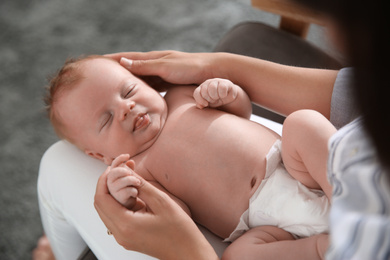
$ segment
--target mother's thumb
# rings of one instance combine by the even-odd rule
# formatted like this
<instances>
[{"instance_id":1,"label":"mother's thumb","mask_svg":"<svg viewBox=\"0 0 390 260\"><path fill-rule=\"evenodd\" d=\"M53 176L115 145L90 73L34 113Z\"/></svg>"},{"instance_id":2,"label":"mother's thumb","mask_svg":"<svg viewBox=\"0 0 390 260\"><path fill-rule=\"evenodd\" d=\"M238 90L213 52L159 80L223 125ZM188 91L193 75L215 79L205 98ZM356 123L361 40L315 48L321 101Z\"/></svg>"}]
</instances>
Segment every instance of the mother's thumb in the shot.
<instances>
[{"instance_id":1,"label":"mother's thumb","mask_svg":"<svg viewBox=\"0 0 390 260\"><path fill-rule=\"evenodd\" d=\"M124 67L128 69L130 69L132 66L133 62L134 61L123 57L120 59L120 64Z\"/></svg>"},{"instance_id":2,"label":"mother's thumb","mask_svg":"<svg viewBox=\"0 0 390 260\"><path fill-rule=\"evenodd\" d=\"M141 179L141 184L137 187L138 191L138 197L143 201L144 201L147 206L152 212L156 213L160 211L164 211L169 205L173 205L170 203L175 203L167 194L156 187L147 181L143 179Z\"/></svg>"},{"instance_id":3,"label":"mother's thumb","mask_svg":"<svg viewBox=\"0 0 390 260\"><path fill-rule=\"evenodd\" d=\"M131 72L135 74L144 76L145 75L153 75L153 65L151 61L149 60L133 60L122 57L120 60L120 64Z\"/></svg>"}]
</instances>

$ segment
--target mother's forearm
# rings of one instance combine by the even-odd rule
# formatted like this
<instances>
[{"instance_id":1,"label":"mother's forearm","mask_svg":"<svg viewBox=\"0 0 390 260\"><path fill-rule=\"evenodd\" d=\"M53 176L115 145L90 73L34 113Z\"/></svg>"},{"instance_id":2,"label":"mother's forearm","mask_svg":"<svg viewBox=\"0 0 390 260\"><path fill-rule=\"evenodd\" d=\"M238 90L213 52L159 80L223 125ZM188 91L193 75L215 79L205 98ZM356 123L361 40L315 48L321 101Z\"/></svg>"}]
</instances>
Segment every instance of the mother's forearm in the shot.
<instances>
[{"instance_id":1,"label":"mother's forearm","mask_svg":"<svg viewBox=\"0 0 390 260\"><path fill-rule=\"evenodd\" d=\"M253 102L283 115L287 115L299 109L312 109L318 111L328 118L330 115L330 106L333 87L338 71L319 69L302 68L283 65L259 59L239 55L223 53L217 53L213 60L212 69L214 77L226 78L237 84L245 90Z\"/></svg>"}]
</instances>

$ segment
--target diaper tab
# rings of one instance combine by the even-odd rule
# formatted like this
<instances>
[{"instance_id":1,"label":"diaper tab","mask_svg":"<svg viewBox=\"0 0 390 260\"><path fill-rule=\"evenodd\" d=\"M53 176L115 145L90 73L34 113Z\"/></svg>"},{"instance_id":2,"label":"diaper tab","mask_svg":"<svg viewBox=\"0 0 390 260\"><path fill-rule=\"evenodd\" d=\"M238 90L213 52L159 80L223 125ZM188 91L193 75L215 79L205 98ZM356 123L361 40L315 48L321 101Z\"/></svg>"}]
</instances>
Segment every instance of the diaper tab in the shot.
<instances>
[{"instance_id":1,"label":"diaper tab","mask_svg":"<svg viewBox=\"0 0 390 260\"><path fill-rule=\"evenodd\" d=\"M264 178L266 179L267 178L273 173L280 163L281 161L281 141L279 138L273 145L266 156L266 173Z\"/></svg>"}]
</instances>

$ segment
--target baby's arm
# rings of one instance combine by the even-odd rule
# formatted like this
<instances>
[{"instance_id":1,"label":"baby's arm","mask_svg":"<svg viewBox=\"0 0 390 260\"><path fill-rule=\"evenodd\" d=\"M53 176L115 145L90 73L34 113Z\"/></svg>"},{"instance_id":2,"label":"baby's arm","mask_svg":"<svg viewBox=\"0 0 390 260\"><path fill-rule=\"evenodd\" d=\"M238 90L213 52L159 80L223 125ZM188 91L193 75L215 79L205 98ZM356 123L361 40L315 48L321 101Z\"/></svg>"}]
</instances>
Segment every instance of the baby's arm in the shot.
<instances>
[{"instance_id":1,"label":"baby's arm","mask_svg":"<svg viewBox=\"0 0 390 260\"><path fill-rule=\"evenodd\" d=\"M138 192L137 188L141 183L134 170L135 164L133 160L129 160L130 156L126 154L122 154L114 159L112 163L110 172L108 174L107 179L107 183L108 189L111 195L120 203L127 208L136 211L146 206L143 201L137 198ZM153 185L168 194L178 205L182 207L185 212L191 217L191 214L189 209L184 202L179 199L171 194L164 188L158 183L154 181L148 181Z\"/></svg>"},{"instance_id":2,"label":"baby's arm","mask_svg":"<svg viewBox=\"0 0 390 260\"><path fill-rule=\"evenodd\" d=\"M250 118L252 111L251 102L248 96L242 88L228 80L216 78L207 80L198 87L195 90L193 95L198 107L202 109L206 107L218 108L218 109L246 118Z\"/></svg>"}]
</instances>

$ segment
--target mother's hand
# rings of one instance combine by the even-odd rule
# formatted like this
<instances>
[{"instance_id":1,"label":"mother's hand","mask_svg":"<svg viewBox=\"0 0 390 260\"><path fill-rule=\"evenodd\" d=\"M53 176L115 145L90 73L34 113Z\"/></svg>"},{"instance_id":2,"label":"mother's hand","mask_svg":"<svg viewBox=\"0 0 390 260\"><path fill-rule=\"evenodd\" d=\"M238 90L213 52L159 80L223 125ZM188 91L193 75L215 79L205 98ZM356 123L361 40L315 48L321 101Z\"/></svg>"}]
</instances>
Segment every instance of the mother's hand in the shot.
<instances>
[{"instance_id":1,"label":"mother's hand","mask_svg":"<svg viewBox=\"0 0 390 260\"><path fill-rule=\"evenodd\" d=\"M95 207L99 215L107 227L112 233L118 243L128 250L134 250L140 252L162 259L218 259L216 253L192 220L169 196L152 185L139 176L141 183L138 187L138 196L146 205L146 210L131 211L120 205L109 193L107 186L107 179L108 169L99 179L97 186L95 197Z\"/></svg>"},{"instance_id":2,"label":"mother's hand","mask_svg":"<svg viewBox=\"0 0 390 260\"><path fill-rule=\"evenodd\" d=\"M105 55L118 61L131 72L137 75L144 76L158 76L169 83L178 84L199 84L210 78L213 78L213 71L216 67L214 63L219 54L215 53L188 53L176 51L154 51L145 53L137 52L124 52Z\"/></svg>"}]
</instances>

